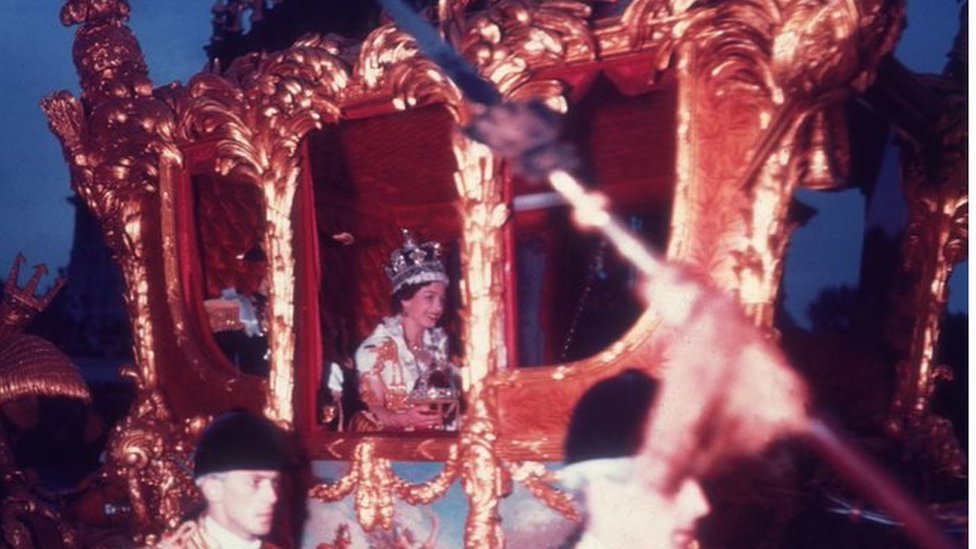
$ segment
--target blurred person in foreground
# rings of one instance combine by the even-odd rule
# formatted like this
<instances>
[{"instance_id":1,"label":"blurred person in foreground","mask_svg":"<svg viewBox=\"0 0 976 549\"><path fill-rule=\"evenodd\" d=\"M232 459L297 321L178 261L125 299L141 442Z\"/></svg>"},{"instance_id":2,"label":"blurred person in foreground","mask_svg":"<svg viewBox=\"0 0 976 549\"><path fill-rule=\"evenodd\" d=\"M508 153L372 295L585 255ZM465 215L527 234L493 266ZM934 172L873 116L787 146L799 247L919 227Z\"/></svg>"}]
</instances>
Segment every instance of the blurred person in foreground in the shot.
<instances>
[{"instance_id":1,"label":"blurred person in foreground","mask_svg":"<svg viewBox=\"0 0 976 549\"><path fill-rule=\"evenodd\" d=\"M164 537L157 547L164 549L190 548L195 549L274 549L274 545L261 540L271 531L282 472L289 468L291 461L285 433L268 419L242 410L235 410L219 416L203 431L194 456L194 478L205 500L205 507L198 517L185 522Z\"/></svg>"},{"instance_id":2,"label":"blurred person in foreground","mask_svg":"<svg viewBox=\"0 0 976 549\"><path fill-rule=\"evenodd\" d=\"M666 358L661 367L660 392L649 398L645 408L602 423L627 422L629 432L638 433L639 440L631 441L624 451L574 463L559 473L565 485L584 497L586 518L578 549L629 547L673 548L696 547L694 524L710 511L699 482L720 464L741 456L756 455L774 439L807 431L807 389L769 338L749 321L733 301L682 269L669 265L647 283L645 296L660 318ZM624 399L619 388L609 399Z\"/></svg>"},{"instance_id":3,"label":"blurred person in foreground","mask_svg":"<svg viewBox=\"0 0 976 549\"><path fill-rule=\"evenodd\" d=\"M709 512L709 505L697 480L689 478L673 493L646 489L634 480L634 458L643 444L644 426L658 392L658 382L643 372L635 369L629 369L596 384L585 392L573 410L564 447L566 467L559 473L562 483L581 496L586 513L585 524L564 546L585 549L628 547L682 548L695 546L695 523Z\"/></svg>"}]
</instances>

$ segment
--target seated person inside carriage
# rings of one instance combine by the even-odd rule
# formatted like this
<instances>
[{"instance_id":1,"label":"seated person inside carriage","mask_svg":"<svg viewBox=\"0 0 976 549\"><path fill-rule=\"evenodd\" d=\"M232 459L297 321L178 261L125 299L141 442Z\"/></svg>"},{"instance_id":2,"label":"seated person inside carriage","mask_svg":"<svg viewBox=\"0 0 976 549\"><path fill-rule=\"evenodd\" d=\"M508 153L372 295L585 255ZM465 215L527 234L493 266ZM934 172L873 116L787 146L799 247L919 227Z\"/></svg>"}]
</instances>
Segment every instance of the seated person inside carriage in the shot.
<instances>
[{"instance_id":1,"label":"seated person inside carriage","mask_svg":"<svg viewBox=\"0 0 976 549\"><path fill-rule=\"evenodd\" d=\"M382 319L371 333L359 346L355 354L355 365L359 383L359 393L367 408L352 416L349 428L354 431L376 431L451 430L456 429L460 391L460 377L457 368L449 362L447 332L438 325L444 313L446 293L449 282L441 256L441 245L436 242L417 243L409 232L404 231L404 246L393 251L385 271L391 283L392 315Z\"/></svg>"}]
</instances>

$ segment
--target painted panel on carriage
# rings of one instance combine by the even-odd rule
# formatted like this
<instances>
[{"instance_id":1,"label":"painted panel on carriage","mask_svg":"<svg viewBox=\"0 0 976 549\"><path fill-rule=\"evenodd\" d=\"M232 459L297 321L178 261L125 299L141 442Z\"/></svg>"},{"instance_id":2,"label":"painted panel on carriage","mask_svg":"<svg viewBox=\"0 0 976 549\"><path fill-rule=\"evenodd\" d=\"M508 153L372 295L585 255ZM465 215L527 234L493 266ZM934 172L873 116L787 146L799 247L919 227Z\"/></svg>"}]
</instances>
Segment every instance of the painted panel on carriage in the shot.
<instances>
[{"instance_id":1,"label":"painted panel on carriage","mask_svg":"<svg viewBox=\"0 0 976 549\"><path fill-rule=\"evenodd\" d=\"M327 503L315 500L308 500L308 514L302 544L302 549L318 549L321 544L333 544L340 526L347 525L352 548L360 548L394 546L394 542L409 541L404 547L429 547L439 549L454 549L464 546L464 524L468 509L468 503L459 481L455 483L441 499L427 506L411 506L399 500L395 501L394 529L387 531L377 528L368 533L360 527L356 517L354 494L337 502ZM501 501L500 511L506 544L510 547L558 548L573 534L576 525L537 500L524 488L515 484L511 495ZM444 466L440 463L412 462L395 462L392 467L398 476L410 483L419 483L428 481L437 475ZM345 462L316 461L313 465L313 472L320 481L334 482L346 474L349 465Z\"/></svg>"}]
</instances>

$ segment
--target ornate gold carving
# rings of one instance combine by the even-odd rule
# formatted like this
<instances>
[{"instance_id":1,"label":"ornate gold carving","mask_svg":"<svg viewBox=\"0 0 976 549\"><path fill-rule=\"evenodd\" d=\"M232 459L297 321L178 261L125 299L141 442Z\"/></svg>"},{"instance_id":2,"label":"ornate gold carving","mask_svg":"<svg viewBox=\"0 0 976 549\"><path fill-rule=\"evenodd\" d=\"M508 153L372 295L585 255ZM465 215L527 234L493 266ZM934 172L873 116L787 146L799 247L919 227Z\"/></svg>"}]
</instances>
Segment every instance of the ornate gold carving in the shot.
<instances>
[{"instance_id":1,"label":"ornate gold carving","mask_svg":"<svg viewBox=\"0 0 976 549\"><path fill-rule=\"evenodd\" d=\"M457 204L463 223L463 234L461 254L461 264L464 268L461 279L463 300L464 354L466 366L462 370L465 391L469 389L491 372L505 368L504 325L502 261L504 252L501 228L508 218L509 209L502 199L502 181L496 172L495 161L487 147L476 143L455 132L452 140L458 164L455 180L459 196Z\"/></svg>"},{"instance_id":2,"label":"ornate gold carving","mask_svg":"<svg viewBox=\"0 0 976 549\"><path fill-rule=\"evenodd\" d=\"M489 399L490 391L481 382L469 388L466 394L471 403L463 421L459 441L462 451L462 486L468 498L469 509L465 524L465 546L473 548L500 548L504 546L504 535L498 510L500 498L510 492L503 464L495 452L497 437L494 424L495 415L490 408Z\"/></svg>"},{"instance_id":3,"label":"ornate gold carving","mask_svg":"<svg viewBox=\"0 0 976 549\"><path fill-rule=\"evenodd\" d=\"M442 27L448 39L478 67L482 75L496 83L504 96L517 100L540 98L550 102L553 109L565 111L566 105L562 95L564 84L555 80L531 80L533 70L562 62L588 61L595 58L596 48L587 23L591 9L587 4L577 1L551 3L528 0L507 0L497 4L491 9L465 19L462 5L455 3L441 3ZM469 114L456 87L434 64L419 55L414 39L389 25L373 31L364 42L354 74L354 90L361 94L376 93L383 85L390 86L394 107L400 110L438 101L450 109L460 124L467 123Z\"/></svg>"},{"instance_id":4,"label":"ornate gold carving","mask_svg":"<svg viewBox=\"0 0 976 549\"><path fill-rule=\"evenodd\" d=\"M679 48L678 72L679 88L679 122L678 169L668 256L689 263L697 270L711 273L712 281L727 291L736 291L745 285L753 285L747 303L764 304L772 298L763 294L764 258L771 263L776 258L758 253L754 246L768 238L768 227L753 233L748 228L754 205L760 204L742 188L741 179L741 162L731 160L760 156L753 149L782 95L774 81L766 53L772 44L770 13L762 11L763 3L746 7L729 5L699 13L681 28L685 41ZM778 196L766 197L764 220L776 222L790 189ZM767 191L776 191L775 181L765 185ZM695 112L709 112L708 117L693 117ZM747 181L745 185L759 185L762 193L762 183Z\"/></svg>"},{"instance_id":5,"label":"ornate gold carving","mask_svg":"<svg viewBox=\"0 0 976 549\"><path fill-rule=\"evenodd\" d=\"M684 31L686 16L697 13L689 10L693 2L686 0L636 0L629 5L621 18L618 27L618 37L610 44L601 43L601 52L624 53L636 50L658 49L657 68L662 71L669 62L677 44L676 38Z\"/></svg>"},{"instance_id":6,"label":"ornate gold carving","mask_svg":"<svg viewBox=\"0 0 976 549\"><path fill-rule=\"evenodd\" d=\"M42 105L48 115L52 129L61 140L71 169L73 186L101 224L108 243L121 265L126 285L126 300L133 323L135 348L143 391L151 391L155 388L156 376L151 327L149 323L147 284L141 226L142 208L145 196L154 192L157 159L163 151L174 152L157 132L147 132L146 128L166 127L165 111L159 108L152 97L146 69L134 38L123 24L129 8L124 2L116 3L117 11L109 10L106 4L87 2L70 2L62 12L64 24L83 24L76 41L76 57L88 113L79 101L64 91L46 99ZM137 482L129 485L140 527L151 524L150 512L141 504L141 494ZM120 467L124 467L126 457L110 452L110 458L119 459Z\"/></svg>"},{"instance_id":7,"label":"ornate gold carving","mask_svg":"<svg viewBox=\"0 0 976 549\"><path fill-rule=\"evenodd\" d=\"M160 393L148 387L133 369L124 369L121 374L135 382L136 392L132 408L126 418L113 428L106 449L109 465L103 474L121 481L126 485L134 519L135 542L151 544L158 540L155 534L178 527L185 512L199 496L190 474L192 467L191 456L193 445L209 418L197 417L180 424L173 418Z\"/></svg>"},{"instance_id":8,"label":"ornate gold carving","mask_svg":"<svg viewBox=\"0 0 976 549\"><path fill-rule=\"evenodd\" d=\"M17 470L12 460L5 459L9 453L4 435L0 432L0 492L4 494L0 502L0 531L4 545L16 549L32 549L39 533L49 534L52 527L65 548L79 547L78 536L74 529L65 522L48 497L43 497L44 489L39 478Z\"/></svg>"},{"instance_id":9,"label":"ornate gold carving","mask_svg":"<svg viewBox=\"0 0 976 549\"><path fill-rule=\"evenodd\" d=\"M150 318L146 244L144 240L143 210L156 192L159 158L166 157L178 162L182 158L172 139L173 121L171 112L164 103L153 97L151 84L137 41L125 24L129 9L125 0L72 0L61 10L64 25L81 24L75 43L75 60L81 80L84 105L64 90L48 97L42 103L52 130L61 141L71 172L73 187L99 221L107 242L122 269L126 302L132 322L134 349L142 380L150 389L156 385L155 345Z\"/></svg>"},{"instance_id":10,"label":"ornate gold carving","mask_svg":"<svg viewBox=\"0 0 976 549\"><path fill-rule=\"evenodd\" d=\"M435 64L421 56L413 38L389 24L375 29L364 41L353 74L353 83L349 99L354 101L356 92L362 95L388 93L395 109L402 110L434 103L441 103L450 110L455 119L464 120L466 115L460 91L440 70Z\"/></svg>"},{"instance_id":11,"label":"ornate gold carving","mask_svg":"<svg viewBox=\"0 0 976 549\"><path fill-rule=\"evenodd\" d=\"M22 255L18 254L4 283L3 295L0 301L0 404L30 396L62 396L90 401L91 397L87 386L72 361L51 343L39 337L22 333L23 329L46 307L64 284L64 279L56 280L54 286L42 295L37 295L37 286L47 271L46 264L36 266L34 274L23 288L18 285L19 269L26 260Z\"/></svg>"},{"instance_id":12,"label":"ornate gold carving","mask_svg":"<svg viewBox=\"0 0 976 549\"><path fill-rule=\"evenodd\" d=\"M64 25L81 24L75 43L75 59L82 85L82 102L62 90L41 102L53 131L60 139L71 171L73 187L99 221L109 246L120 265L125 283L125 298L132 324L137 370L126 373L137 380L137 399L128 417L115 427L109 444L107 474L127 484L139 537L150 541L149 533L174 525L182 510L180 498L194 492L185 477L185 461L179 457L187 448L175 438L172 419L157 387L156 341L151 320L150 297L150 252L144 223L157 198L160 159L179 165L183 159L173 140L173 113L166 104L152 95L152 86L137 42L125 23L129 9L126 1L72 0L61 10Z\"/></svg>"},{"instance_id":13,"label":"ornate gold carving","mask_svg":"<svg viewBox=\"0 0 976 549\"><path fill-rule=\"evenodd\" d=\"M47 271L45 264L37 266L34 274L24 288L18 285L19 269L26 259L19 253L4 284L3 295L0 301L0 416L10 413L8 407L26 403L28 407L36 406L36 396L58 396L90 401L91 397L87 386L71 360L47 340L21 332L40 311L41 312L63 285L65 279L58 279L52 289L40 296L36 294L38 283ZM8 441L6 429L10 422L4 421L0 426L0 522L1 542L10 547L28 549L34 546L35 534L54 527L65 547L77 546L76 532L61 518L53 498L48 494L37 476L19 469Z\"/></svg>"},{"instance_id":14,"label":"ornate gold carving","mask_svg":"<svg viewBox=\"0 0 976 549\"><path fill-rule=\"evenodd\" d=\"M921 432L929 442L934 460L953 475L966 475L965 457L947 421L932 415L930 403L938 381L952 379L952 370L936 363L936 353L948 296L948 282L956 264L966 259L968 240L968 133L966 96L957 94L948 98L941 114L931 125L918 143L902 141L903 187L909 206L909 223L903 238L903 270L912 283L910 299L905 301L906 313L913 318L912 330L904 359L898 365L898 383L892 404L888 427L892 433Z\"/></svg>"},{"instance_id":15,"label":"ornate gold carving","mask_svg":"<svg viewBox=\"0 0 976 549\"><path fill-rule=\"evenodd\" d=\"M292 213L299 172L299 143L308 131L339 116L338 97L347 84L347 69L337 55L337 45L323 38L311 37L297 42L292 48L267 56L246 56L235 61L223 77L211 74L200 74L189 83L188 97L177 105L181 139L217 139L217 171L225 175L232 174L256 185L262 190L265 203L266 229L263 245L268 257L269 339L271 369L265 414L288 425L293 421L292 397L294 382L293 364L295 351L294 300L295 276Z\"/></svg>"},{"instance_id":16,"label":"ornate gold carving","mask_svg":"<svg viewBox=\"0 0 976 549\"><path fill-rule=\"evenodd\" d=\"M394 522L394 512L393 497L395 496L411 505L426 505L443 497L458 476L459 470L458 450L456 445L452 446L442 472L428 482L417 484L410 484L397 477L393 471L390 460L377 456L375 441L367 437L358 444L348 473L332 485L321 484L312 488L309 493L310 497L324 501L336 501L354 493L358 522L367 533L378 527L387 530L392 529Z\"/></svg>"},{"instance_id":17,"label":"ornate gold carving","mask_svg":"<svg viewBox=\"0 0 976 549\"><path fill-rule=\"evenodd\" d=\"M814 160L814 168L831 164L831 159L818 158L818 139L827 129L815 113L871 82L879 57L871 48L891 48L904 6L897 1L875 3L868 9L853 1L825 6L818 2L796 1L779 7L771 2L727 3L696 9L674 31L680 35L679 86L693 88L679 93L678 185L676 189L669 257L690 263L695 269L709 274L714 284L735 294L757 324L771 328L773 304L779 283L785 249L791 228L786 222L787 205L802 176L810 174L795 159ZM812 139L799 139L799 133L812 123ZM710 113L692 119L685 113ZM743 168L740 158L751 159ZM878 11L882 3L889 12Z\"/></svg>"},{"instance_id":18,"label":"ornate gold carving","mask_svg":"<svg viewBox=\"0 0 976 549\"><path fill-rule=\"evenodd\" d=\"M590 6L581 1L543 2L528 0L505 0L494 4L493 9L478 13L466 22L466 33L457 46L475 65L481 74L496 84L501 94L514 100L526 99L517 90L530 79L535 69L553 64L589 61L595 58L595 44L587 22L591 12ZM546 99L557 99L559 92L542 96Z\"/></svg>"},{"instance_id":19,"label":"ornate gold carving","mask_svg":"<svg viewBox=\"0 0 976 549\"><path fill-rule=\"evenodd\" d=\"M358 444L348 473L333 484L324 484L311 488L309 496L324 501L336 501L354 493L358 520L365 531L369 532L376 528L391 529L394 523L393 496L397 497L412 505L428 504L442 497L460 473L463 488L469 499L470 510L465 526L465 542L467 547L502 547L503 539L498 508L500 498L509 492L508 468L495 453L496 438L494 424L483 384L479 383L467 393L472 405L464 419L458 444L451 446L444 468L438 476L428 482L412 485L396 477L389 460L376 455L376 440L367 437ZM545 485L552 478L538 465L514 467L519 480L546 503L569 516L574 512L569 501L559 493Z\"/></svg>"}]
</instances>

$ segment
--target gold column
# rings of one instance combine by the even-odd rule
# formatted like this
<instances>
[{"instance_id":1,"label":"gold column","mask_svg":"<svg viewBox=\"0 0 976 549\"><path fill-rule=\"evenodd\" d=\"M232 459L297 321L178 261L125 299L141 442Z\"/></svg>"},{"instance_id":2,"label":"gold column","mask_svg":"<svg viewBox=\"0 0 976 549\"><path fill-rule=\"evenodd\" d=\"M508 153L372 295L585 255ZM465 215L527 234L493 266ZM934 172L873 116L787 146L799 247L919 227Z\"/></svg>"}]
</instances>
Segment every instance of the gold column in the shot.
<instances>
[{"instance_id":1,"label":"gold column","mask_svg":"<svg viewBox=\"0 0 976 549\"><path fill-rule=\"evenodd\" d=\"M938 383L952 378L952 370L935 362L949 291L948 282L956 265L967 258L968 234L968 152L967 106L965 95L948 96L940 117L929 127L919 141L902 140L902 164L903 186L909 207L909 223L902 241L902 277L911 282L909 294L897 296L899 308L912 327L904 357L897 365L898 380L887 427L895 435L905 436L910 432L921 433L926 441L927 452L939 468L955 476L966 475L966 458L949 421L932 413L931 402Z\"/></svg>"}]
</instances>

